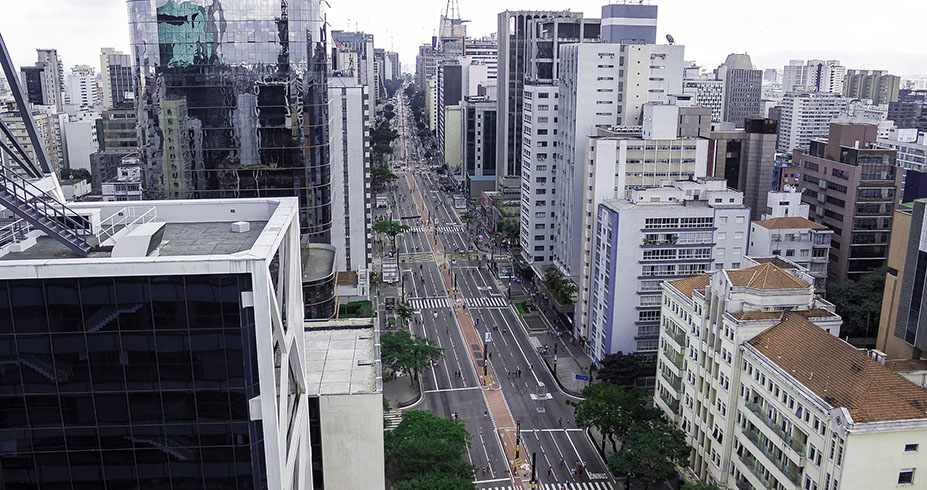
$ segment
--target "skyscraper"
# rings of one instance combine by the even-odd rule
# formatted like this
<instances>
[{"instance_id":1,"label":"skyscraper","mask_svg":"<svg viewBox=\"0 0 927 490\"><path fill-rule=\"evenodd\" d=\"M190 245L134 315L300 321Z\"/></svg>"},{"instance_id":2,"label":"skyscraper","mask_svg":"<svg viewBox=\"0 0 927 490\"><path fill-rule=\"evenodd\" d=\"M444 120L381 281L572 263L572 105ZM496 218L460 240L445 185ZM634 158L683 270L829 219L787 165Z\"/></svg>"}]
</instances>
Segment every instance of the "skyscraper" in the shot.
<instances>
[{"instance_id":1,"label":"skyscraper","mask_svg":"<svg viewBox=\"0 0 927 490\"><path fill-rule=\"evenodd\" d=\"M135 84L132 68L132 56L116 51L112 48L101 48L100 65L102 78L101 89L104 107L108 109L118 106L128 99L134 97Z\"/></svg>"},{"instance_id":2,"label":"skyscraper","mask_svg":"<svg viewBox=\"0 0 927 490\"><path fill-rule=\"evenodd\" d=\"M506 11L498 14L498 68L497 149L497 182L501 186L514 188L520 184L516 177L520 176L522 168L523 96L524 78L530 61L526 55L529 45L531 20L559 17L570 17L575 15L568 11Z\"/></svg>"},{"instance_id":3,"label":"skyscraper","mask_svg":"<svg viewBox=\"0 0 927 490\"><path fill-rule=\"evenodd\" d=\"M746 54L731 54L727 58L725 63L718 69L718 78L725 81L724 96L724 121L732 122L739 127L743 127L746 118L763 117L761 101L762 91L762 70L753 69L750 56Z\"/></svg>"},{"instance_id":4,"label":"skyscraper","mask_svg":"<svg viewBox=\"0 0 927 490\"><path fill-rule=\"evenodd\" d=\"M188 0L182 1L128 0L132 50L137 73L141 158L148 198L195 198L293 196L299 197L301 229L313 242L330 242L332 192L331 187L327 107L327 34L320 0L298 0L287 2L268 0Z\"/></svg>"}]
</instances>

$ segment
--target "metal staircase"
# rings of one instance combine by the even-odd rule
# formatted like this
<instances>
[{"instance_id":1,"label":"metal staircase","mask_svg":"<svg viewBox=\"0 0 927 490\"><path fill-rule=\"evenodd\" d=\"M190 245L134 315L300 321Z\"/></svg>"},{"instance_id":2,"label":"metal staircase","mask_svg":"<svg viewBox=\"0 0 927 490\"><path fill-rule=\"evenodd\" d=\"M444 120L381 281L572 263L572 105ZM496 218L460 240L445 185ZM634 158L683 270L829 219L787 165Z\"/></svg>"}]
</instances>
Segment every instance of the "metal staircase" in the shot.
<instances>
[{"instance_id":1,"label":"metal staircase","mask_svg":"<svg viewBox=\"0 0 927 490\"><path fill-rule=\"evenodd\" d=\"M86 239L93 235L89 224L51 192L43 191L28 179L14 171L13 163L29 178L36 179L48 177L55 180L54 188L58 190L57 179L50 165L34 122L30 105L21 89L18 77L2 37L0 35L0 68L12 91L18 112L28 135L37 165L5 124L0 119L0 156L6 156L6 164L0 166L0 204L19 217L61 243L81 256L87 256L93 247Z\"/></svg>"},{"instance_id":2,"label":"metal staircase","mask_svg":"<svg viewBox=\"0 0 927 490\"><path fill-rule=\"evenodd\" d=\"M6 208L81 256L87 256L93 247L85 237L92 235L89 224L79 219L79 215L49 194L44 192L28 180L18 175L10 168L0 166L0 205Z\"/></svg>"}]
</instances>

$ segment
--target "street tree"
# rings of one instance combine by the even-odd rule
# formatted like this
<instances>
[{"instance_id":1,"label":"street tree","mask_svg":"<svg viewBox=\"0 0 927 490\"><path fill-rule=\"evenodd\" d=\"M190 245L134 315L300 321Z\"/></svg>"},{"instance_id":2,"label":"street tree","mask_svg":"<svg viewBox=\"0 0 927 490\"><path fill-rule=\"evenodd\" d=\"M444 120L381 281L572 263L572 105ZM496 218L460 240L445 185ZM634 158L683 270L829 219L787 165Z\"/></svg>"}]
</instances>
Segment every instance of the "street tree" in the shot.
<instances>
[{"instance_id":1,"label":"street tree","mask_svg":"<svg viewBox=\"0 0 927 490\"><path fill-rule=\"evenodd\" d=\"M648 366L641 356L630 354L626 355L621 352L606 355L601 361L602 367L598 371L598 379L602 381L625 387L635 387L637 379L646 376Z\"/></svg>"},{"instance_id":2,"label":"street tree","mask_svg":"<svg viewBox=\"0 0 927 490\"><path fill-rule=\"evenodd\" d=\"M386 165L376 165L371 168L371 183L374 188L381 188L387 184L397 180L398 178Z\"/></svg>"},{"instance_id":3,"label":"street tree","mask_svg":"<svg viewBox=\"0 0 927 490\"><path fill-rule=\"evenodd\" d=\"M407 323L409 319L414 315L414 309L406 302L402 302L396 305L395 310L397 315L400 318L403 325Z\"/></svg>"},{"instance_id":4,"label":"street tree","mask_svg":"<svg viewBox=\"0 0 927 490\"><path fill-rule=\"evenodd\" d=\"M676 475L676 467L688 465L690 449L685 442L684 433L661 418L632 425L621 440L621 447L608 460L608 466L614 475L626 478L628 488L632 485L642 486L645 490L661 484Z\"/></svg>"},{"instance_id":5,"label":"street tree","mask_svg":"<svg viewBox=\"0 0 927 490\"><path fill-rule=\"evenodd\" d=\"M410 374L413 387L422 370L434 360L440 359L443 355L443 348L438 347L432 340L413 335L407 330L402 329L395 331L383 333L381 337L381 361L384 367L389 370L391 374L404 373Z\"/></svg>"},{"instance_id":6,"label":"street tree","mask_svg":"<svg viewBox=\"0 0 927 490\"><path fill-rule=\"evenodd\" d=\"M396 242L396 236L402 233L409 231L410 227L393 221L386 220L378 222L373 225L372 230L376 233L384 234L391 238L394 251L397 247Z\"/></svg>"},{"instance_id":7,"label":"street tree","mask_svg":"<svg viewBox=\"0 0 927 490\"><path fill-rule=\"evenodd\" d=\"M433 412L412 410L403 412L403 419L395 429L384 434L384 452L387 476L393 482L411 481L410 486L417 478L427 482L427 475L443 475L471 480L473 476L473 466L462 461L462 457L466 454L471 445L471 437L462 421L437 417ZM422 487L413 486L404 488L445 488L443 487Z\"/></svg>"},{"instance_id":8,"label":"street tree","mask_svg":"<svg viewBox=\"0 0 927 490\"><path fill-rule=\"evenodd\" d=\"M586 427L595 427L602 436L602 443L600 451L604 455L606 440L611 443L613 451L617 449L617 440L622 438L634 425L647 422L659 418L659 411L645 406L645 392L641 390L628 390L610 383L597 383L586 387L582 392L584 399L579 402L566 402L574 406L575 420L578 425Z\"/></svg>"},{"instance_id":9,"label":"street tree","mask_svg":"<svg viewBox=\"0 0 927 490\"><path fill-rule=\"evenodd\" d=\"M827 286L827 298L835 304L837 314L843 318L843 325L841 329L841 336L855 338L869 338L877 332L881 314L881 302L883 295L885 277L888 271L887 266L869 272L855 280L850 280L840 283L832 283Z\"/></svg>"}]
</instances>

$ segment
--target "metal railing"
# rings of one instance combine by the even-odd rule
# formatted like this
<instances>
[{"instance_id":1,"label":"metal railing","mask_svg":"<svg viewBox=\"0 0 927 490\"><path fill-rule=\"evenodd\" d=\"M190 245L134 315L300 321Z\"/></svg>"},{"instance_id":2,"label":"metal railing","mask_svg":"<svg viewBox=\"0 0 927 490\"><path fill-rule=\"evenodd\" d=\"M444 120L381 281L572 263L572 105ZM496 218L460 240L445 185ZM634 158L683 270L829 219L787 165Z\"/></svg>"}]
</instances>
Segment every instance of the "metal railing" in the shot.
<instances>
[{"instance_id":1,"label":"metal railing","mask_svg":"<svg viewBox=\"0 0 927 490\"><path fill-rule=\"evenodd\" d=\"M22 218L0 228L0 246L12 243L16 243L24 240L30 231L32 231L32 225L27 221Z\"/></svg>"},{"instance_id":2,"label":"metal railing","mask_svg":"<svg viewBox=\"0 0 927 490\"><path fill-rule=\"evenodd\" d=\"M669 373L668 373L661 369L660 373L665 380L678 392L680 391L682 382L681 383L681 378L673 379L677 378Z\"/></svg>"},{"instance_id":3,"label":"metal railing","mask_svg":"<svg viewBox=\"0 0 927 490\"><path fill-rule=\"evenodd\" d=\"M799 485L801 480L801 470L796 470L789 466L787 457L783 454L783 459L779 459L774 452L767 447L763 442L763 437L759 432L747 429L741 430L753 444L795 485Z\"/></svg>"},{"instance_id":4,"label":"metal railing","mask_svg":"<svg viewBox=\"0 0 927 490\"><path fill-rule=\"evenodd\" d=\"M760 405L752 402L747 402L746 404L749 410L752 412L796 452L801 456L805 456L805 446L804 442L799 441L790 434L785 431L774 419L770 418Z\"/></svg>"},{"instance_id":5,"label":"metal railing","mask_svg":"<svg viewBox=\"0 0 927 490\"><path fill-rule=\"evenodd\" d=\"M52 232L70 248L85 254L92 248L84 236L93 233L86 223L76 220L72 216L79 216L76 212L9 168L0 166L0 189L9 196L9 204L18 209L9 209L17 214L23 213L22 218L36 220L35 224L39 226L40 222Z\"/></svg>"},{"instance_id":6,"label":"metal railing","mask_svg":"<svg viewBox=\"0 0 927 490\"><path fill-rule=\"evenodd\" d=\"M124 207L116 213L101 221L100 226L100 243L112 238L117 232L116 227L121 225L125 228L130 228L136 225L150 222L155 220L157 216L157 212L155 207Z\"/></svg>"}]
</instances>

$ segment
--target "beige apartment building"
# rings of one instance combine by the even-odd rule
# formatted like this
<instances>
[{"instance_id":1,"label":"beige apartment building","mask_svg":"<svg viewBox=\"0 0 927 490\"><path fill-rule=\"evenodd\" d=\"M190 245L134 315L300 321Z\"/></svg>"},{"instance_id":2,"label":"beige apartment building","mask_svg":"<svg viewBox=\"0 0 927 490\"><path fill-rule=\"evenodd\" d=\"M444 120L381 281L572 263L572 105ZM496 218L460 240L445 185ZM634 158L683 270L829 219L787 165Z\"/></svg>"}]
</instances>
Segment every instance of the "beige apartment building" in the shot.
<instances>
[{"instance_id":1,"label":"beige apartment building","mask_svg":"<svg viewBox=\"0 0 927 490\"><path fill-rule=\"evenodd\" d=\"M699 479L727 488L749 489L832 490L922 487L927 483L927 475L915 471L927 464L927 453L918 450L927 439L927 393L838 338L841 320L830 303L816 297L812 278L803 268L777 257L739 270L725 270L664 283L658 372L654 402L683 430L692 449L689 471Z\"/></svg>"}]
</instances>

